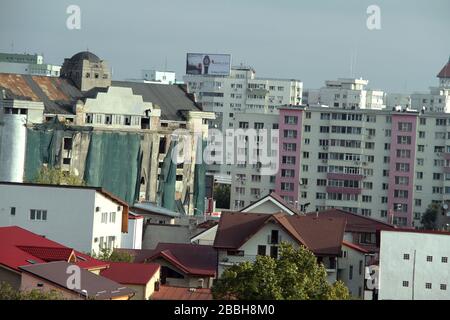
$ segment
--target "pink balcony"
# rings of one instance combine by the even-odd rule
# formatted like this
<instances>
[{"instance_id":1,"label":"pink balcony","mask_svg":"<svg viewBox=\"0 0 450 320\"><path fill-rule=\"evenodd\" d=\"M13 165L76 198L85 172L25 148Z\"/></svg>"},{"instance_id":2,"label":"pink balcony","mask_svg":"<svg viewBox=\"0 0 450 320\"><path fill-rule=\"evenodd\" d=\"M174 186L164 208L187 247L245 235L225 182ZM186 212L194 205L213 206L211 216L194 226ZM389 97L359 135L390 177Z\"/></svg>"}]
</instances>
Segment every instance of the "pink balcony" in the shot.
<instances>
[{"instance_id":1,"label":"pink balcony","mask_svg":"<svg viewBox=\"0 0 450 320\"><path fill-rule=\"evenodd\" d=\"M328 193L332 193L351 194L361 194L362 191L361 188L355 188L339 187L335 187L327 186L326 188L326 192Z\"/></svg>"},{"instance_id":2,"label":"pink balcony","mask_svg":"<svg viewBox=\"0 0 450 320\"><path fill-rule=\"evenodd\" d=\"M363 175L339 173L328 173L327 175L327 179L334 180L355 180L359 181L364 179L364 177Z\"/></svg>"}]
</instances>

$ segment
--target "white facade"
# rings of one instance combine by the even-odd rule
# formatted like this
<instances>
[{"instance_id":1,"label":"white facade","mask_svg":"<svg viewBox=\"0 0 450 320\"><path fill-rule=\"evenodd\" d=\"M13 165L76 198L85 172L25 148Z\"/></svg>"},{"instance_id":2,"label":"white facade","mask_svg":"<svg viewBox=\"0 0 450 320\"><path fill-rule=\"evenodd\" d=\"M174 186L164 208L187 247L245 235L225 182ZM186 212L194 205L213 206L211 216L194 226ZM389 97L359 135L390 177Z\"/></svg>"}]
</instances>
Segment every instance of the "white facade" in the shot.
<instances>
[{"instance_id":1,"label":"white facade","mask_svg":"<svg viewBox=\"0 0 450 320\"><path fill-rule=\"evenodd\" d=\"M411 232L381 231L380 263L379 272L379 300L450 300L450 265L448 260L450 257L450 234Z\"/></svg>"},{"instance_id":2,"label":"white facade","mask_svg":"<svg viewBox=\"0 0 450 320\"><path fill-rule=\"evenodd\" d=\"M151 83L156 83L167 84L171 85L176 83L176 76L175 72L168 71L146 70L142 70L142 78L144 82Z\"/></svg>"},{"instance_id":3,"label":"white facade","mask_svg":"<svg viewBox=\"0 0 450 320\"><path fill-rule=\"evenodd\" d=\"M445 88L443 87L431 87L430 92L426 93L418 93L418 92L411 94L411 105L413 109L418 110L422 110L424 107L426 111L431 112L439 112L450 113L450 87Z\"/></svg>"},{"instance_id":4,"label":"white facade","mask_svg":"<svg viewBox=\"0 0 450 320\"><path fill-rule=\"evenodd\" d=\"M122 233L121 248L130 249L142 249L143 229L144 218L142 216L138 216L131 213L130 212L130 216L128 220L128 233Z\"/></svg>"},{"instance_id":5,"label":"white facade","mask_svg":"<svg viewBox=\"0 0 450 320\"><path fill-rule=\"evenodd\" d=\"M247 261L254 262L259 254L263 254L277 259L279 255L278 246L281 242L286 242L293 245L295 249L299 246L298 242L287 233L284 228L278 224L273 222L269 222L263 226L260 230L248 239L241 247L236 250L228 250L218 249L218 276L219 278L227 267ZM330 283L334 283L337 279L337 270L334 268L330 269L328 268L329 264L328 258L324 257L324 265L327 270L327 278ZM276 243L272 243L271 239L274 231L277 232L278 240Z\"/></svg>"},{"instance_id":6,"label":"white facade","mask_svg":"<svg viewBox=\"0 0 450 320\"><path fill-rule=\"evenodd\" d=\"M106 92L98 92L96 99L88 98L86 101L83 110L85 114L84 123L88 125L97 127L116 128L141 129L141 119L146 116L146 110L151 110L151 117L160 117L161 113L160 109L154 108L153 104L148 102L144 102L141 95L134 95L131 88L109 86Z\"/></svg>"},{"instance_id":7,"label":"white facade","mask_svg":"<svg viewBox=\"0 0 450 320\"><path fill-rule=\"evenodd\" d=\"M0 73L7 73L22 74L42 76L49 76L60 77L60 72L61 66L56 65L44 64L44 59L42 55L16 54L12 54L0 53Z\"/></svg>"},{"instance_id":8,"label":"white facade","mask_svg":"<svg viewBox=\"0 0 450 320\"><path fill-rule=\"evenodd\" d=\"M411 108L411 96L407 94L395 93L387 93L385 99L386 108L391 109L396 107L397 106L401 106L405 108Z\"/></svg>"},{"instance_id":9,"label":"white facade","mask_svg":"<svg viewBox=\"0 0 450 320\"><path fill-rule=\"evenodd\" d=\"M258 155L249 149L249 143L242 134L235 140L234 153L236 156L245 156L246 161L236 161L230 165L223 165L222 169L227 167L227 171L231 173L231 185L230 208L237 211L252 203L256 202L275 190L275 175L266 175L262 174L261 166L256 163ZM262 155L270 155L274 157L275 161L279 159L277 151L278 146L278 142L271 141L271 137L272 130L278 130L278 115L270 114L257 114L246 112L233 115L233 127L237 129L254 129L258 128L267 130L267 134L263 134L259 139L265 139L269 149L258 148L257 152ZM227 148L224 152L230 152ZM250 159L254 162L250 164Z\"/></svg>"},{"instance_id":10,"label":"white facade","mask_svg":"<svg viewBox=\"0 0 450 320\"><path fill-rule=\"evenodd\" d=\"M342 246L342 252L341 257L338 258L338 279L344 282L350 293L353 297L360 299L364 299L364 283L365 279L366 257L368 255L360 250L355 249L355 245L349 245L344 242Z\"/></svg>"},{"instance_id":11,"label":"white facade","mask_svg":"<svg viewBox=\"0 0 450 320\"><path fill-rule=\"evenodd\" d=\"M366 87L368 83L368 80L339 78L338 80L330 80L325 82L325 87L323 87L318 90L305 90L303 103L310 105L325 105L329 107L348 109L385 109L384 99L385 101L385 95L383 91L377 90L367 90Z\"/></svg>"},{"instance_id":12,"label":"white facade","mask_svg":"<svg viewBox=\"0 0 450 320\"><path fill-rule=\"evenodd\" d=\"M46 186L41 185L0 183L0 226L18 226L37 234L42 235L82 252L90 253L99 251L100 246L121 247L122 215L123 205L92 188L84 187Z\"/></svg>"}]
</instances>

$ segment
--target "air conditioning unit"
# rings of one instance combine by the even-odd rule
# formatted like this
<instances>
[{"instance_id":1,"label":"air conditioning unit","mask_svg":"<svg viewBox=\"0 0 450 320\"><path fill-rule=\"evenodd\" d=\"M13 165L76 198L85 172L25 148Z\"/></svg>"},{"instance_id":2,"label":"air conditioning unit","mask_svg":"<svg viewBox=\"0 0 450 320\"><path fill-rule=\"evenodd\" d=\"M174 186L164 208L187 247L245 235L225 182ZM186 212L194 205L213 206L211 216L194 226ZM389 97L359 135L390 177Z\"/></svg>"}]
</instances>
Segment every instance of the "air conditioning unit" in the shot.
<instances>
[{"instance_id":1,"label":"air conditioning unit","mask_svg":"<svg viewBox=\"0 0 450 320\"><path fill-rule=\"evenodd\" d=\"M328 146L323 146L323 150L328 150Z\"/></svg>"}]
</instances>

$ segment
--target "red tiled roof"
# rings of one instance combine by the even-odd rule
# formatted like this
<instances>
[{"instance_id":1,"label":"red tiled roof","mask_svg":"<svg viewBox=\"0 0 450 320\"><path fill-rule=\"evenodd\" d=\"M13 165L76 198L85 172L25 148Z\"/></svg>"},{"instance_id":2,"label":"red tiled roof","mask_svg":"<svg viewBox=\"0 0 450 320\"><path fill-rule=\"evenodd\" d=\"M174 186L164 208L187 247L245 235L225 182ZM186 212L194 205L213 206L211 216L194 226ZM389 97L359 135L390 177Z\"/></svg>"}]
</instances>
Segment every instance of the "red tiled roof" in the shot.
<instances>
[{"instance_id":1,"label":"red tiled roof","mask_svg":"<svg viewBox=\"0 0 450 320\"><path fill-rule=\"evenodd\" d=\"M238 249L262 228L268 223L272 222L277 223L282 227L300 244L305 246L317 255L337 255L340 253L345 227L345 220L341 218L318 217L293 215L293 216L282 213L274 214L243 213L241 212L229 212L222 214L214 243L214 248L229 249Z\"/></svg>"},{"instance_id":2,"label":"red tiled roof","mask_svg":"<svg viewBox=\"0 0 450 320\"><path fill-rule=\"evenodd\" d=\"M437 76L439 78L450 78L450 58L449 61L442 69Z\"/></svg>"},{"instance_id":3,"label":"red tiled roof","mask_svg":"<svg viewBox=\"0 0 450 320\"><path fill-rule=\"evenodd\" d=\"M353 213L338 209L330 209L318 212L318 217L340 218L344 218L346 221L346 232L375 232L378 230L390 230L395 228L393 225L367 217L363 216ZM316 216L317 212L310 212L306 214L309 216Z\"/></svg>"},{"instance_id":4,"label":"red tiled roof","mask_svg":"<svg viewBox=\"0 0 450 320\"><path fill-rule=\"evenodd\" d=\"M32 246L18 246L18 248L24 251L29 253L34 256L47 262L56 261L68 261L74 253L74 249L64 247L60 248L56 248Z\"/></svg>"},{"instance_id":5,"label":"red tiled roof","mask_svg":"<svg viewBox=\"0 0 450 320\"><path fill-rule=\"evenodd\" d=\"M152 261L158 258L162 258L169 262L187 274L191 275L208 276L212 277L216 275L217 263L217 251L211 246L191 244L165 243L159 243L151 255L145 261Z\"/></svg>"},{"instance_id":6,"label":"red tiled roof","mask_svg":"<svg viewBox=\"0 0 450 320\"><path fill-rule=\"evenodd\" d=\"M342 244L348 247L363 253L369 253L369 251L363 248L362 247L355 244L347 241L343 241L343 243Z\"/></svg>"},{"instance_id":7,"label":"red tiled roof","mask_svg":"<svg viewBox=\"0 0 450 320\"><path fill-rule=\"evenodd\" d=\"M154 292L151 298L153 300L212 300L211 290L206 288L198 288L194 289L179 287L164 286L160 286L159 291Z\"/></svg>"},{"instance_id":8,"label":"red tiled roof","mask_svg":"<svg viewBox=\"0 0 450 320\"><path fill-rule=\"evenodd\" d=\"M146 285L155 274L159 272L160 268L160 265L153 263L137 263L115 262L110 262L108 268L101 271L101 276L105 277L119 283L124 284Z\"/></svg>"},{"instance_id":9,"label":"red tiled roof","mask_svg":"<svg viewBox=\"0 0 450 320\"><path fill-rule=\"evenodd\" d=\"M0 227L0 264L14 270L18 271L20 266L28 265L33 263L40 263L59 260L67 262L70 256L69 251L74 253L76 261L73 262L84 269L98 269L107 267L107 263L100 261L82 253L66 247L58 243L16 226L9 227Z\"/></svg>"}]
</instances>

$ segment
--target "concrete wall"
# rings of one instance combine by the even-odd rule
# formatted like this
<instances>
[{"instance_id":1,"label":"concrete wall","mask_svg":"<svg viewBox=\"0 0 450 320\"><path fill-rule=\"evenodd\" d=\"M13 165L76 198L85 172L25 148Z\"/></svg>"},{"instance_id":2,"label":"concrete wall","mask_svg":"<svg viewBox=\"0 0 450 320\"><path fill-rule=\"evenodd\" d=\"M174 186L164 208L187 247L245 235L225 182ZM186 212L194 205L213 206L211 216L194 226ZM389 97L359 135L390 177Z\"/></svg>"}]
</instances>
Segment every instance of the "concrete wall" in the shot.
<instances>
[{"instance_id":1,"label":"concrete wall","mask_svg":"<svg viewBox=\"0 0 450 320\"><path fill-rule=\"evenodd\" d=\"M4 282L7 283L12 286L13 289L18 290L20 289L21 280L21 276L20 272L14 271L13 271L2 266L0 266L0 282Z\"/></svg>"},{"instance_id":2,"label":"concrete wall","mask_svg":"<svg viewBox=\"0 0 450 320\"><path fill-rule=\"evenodd\" d=\"M450 265L448 260L450 257L450 236L442 234L399 232L381 231L381 237L380 258L379 281L379 300L446 300L450 299ZM432 289L426 289L426 283L431 283ZM441 290L441 285L446 285L446 290ZM447 263L443 262L442 257L447 257ZM409 259L405 259L404 254L409 254ZM432 256L432 261L427 261L428 256ZM403 285L404 280L408 282L407 286Z\"/></svg>"},{"instance_id":3,"label":"concrete wall","mask_svg":"<svg viewBox=\"0 0 450 320\"><path fill-rule=\"evenodd\" d=\"M0 185L0 226L11 226L16 225L57 242L80 251L89 253L93 250L98 251L99 242L94 241L101 236L116 236L116 244L120 247L122 212L117 210L118 204L110 200L90 189L76 189L22 185ZM47 210L47 221L30 220L30 209ZM101 212L116 212L116 223L101 224ZM16 208L15 215L11 215L11 206ZM96 207L101 207L99 212L94 211Z\"/></svg>"}]
</instances>

